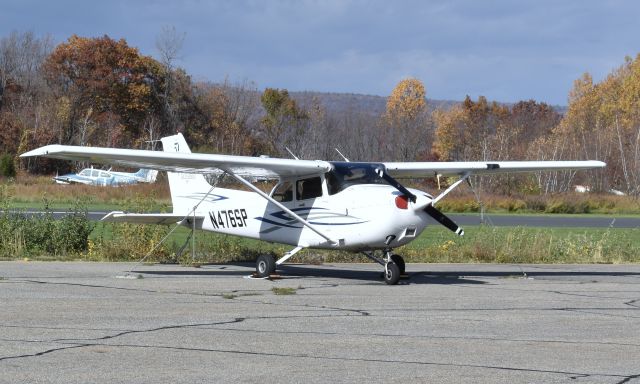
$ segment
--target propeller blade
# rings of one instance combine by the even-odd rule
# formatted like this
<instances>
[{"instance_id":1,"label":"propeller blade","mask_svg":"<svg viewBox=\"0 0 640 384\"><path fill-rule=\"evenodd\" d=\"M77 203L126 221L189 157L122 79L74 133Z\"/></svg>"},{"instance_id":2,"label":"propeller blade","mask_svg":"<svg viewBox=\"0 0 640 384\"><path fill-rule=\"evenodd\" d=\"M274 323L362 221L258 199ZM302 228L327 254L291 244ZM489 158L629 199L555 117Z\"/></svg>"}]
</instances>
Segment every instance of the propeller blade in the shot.
<instances>
[{"instance_id":1,"label":"propeller blade","mask_svg":"<svg viewBox=\"0 0 640 384\"><path fill-rule=\"evenodd\" d=\"M456 223L433 206L434 205L428 204L423 210L437 221L455 233L460 236L464 236L464 230L457 225Z\"/></svg>"},{"instance_id":2,"label":"propeller blade","mask_svg":"<svg viewBox=\"0 0 640 384\"><path fill-rule=\"evenodd\" d=\"M416 202L416 196L412 193L405 187L387 173L385 169L381 168L377 168L376 171L379 177L380 177L386 181L407 197L409 201Z\"/></svg>"}]
</instances>

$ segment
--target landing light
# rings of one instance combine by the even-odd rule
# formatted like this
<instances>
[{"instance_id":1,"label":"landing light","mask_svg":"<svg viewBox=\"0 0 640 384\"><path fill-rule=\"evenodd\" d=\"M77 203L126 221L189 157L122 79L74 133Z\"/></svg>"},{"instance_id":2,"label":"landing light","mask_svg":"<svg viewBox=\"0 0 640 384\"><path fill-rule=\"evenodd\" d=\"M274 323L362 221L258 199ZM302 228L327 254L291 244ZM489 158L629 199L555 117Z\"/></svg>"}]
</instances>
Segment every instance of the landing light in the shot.
<instances>
[{"instance_id":1,"label":"landing light","mask_svg":"<svg viewBox=\"0 0 640 384\"><path fill-rule=\"evenodd\" d=\"M400 195L395 197L395 204L397 208L402 209L408 209L408 198L404 195Z\"/></svg>"}]
</instances>

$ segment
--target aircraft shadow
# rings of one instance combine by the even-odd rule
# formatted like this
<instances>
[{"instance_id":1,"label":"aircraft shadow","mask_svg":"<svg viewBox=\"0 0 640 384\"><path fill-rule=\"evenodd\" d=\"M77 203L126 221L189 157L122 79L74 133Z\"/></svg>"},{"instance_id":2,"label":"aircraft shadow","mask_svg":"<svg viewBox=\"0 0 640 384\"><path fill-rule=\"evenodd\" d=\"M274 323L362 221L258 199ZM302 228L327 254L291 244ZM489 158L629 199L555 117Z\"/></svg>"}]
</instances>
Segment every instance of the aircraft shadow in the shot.
<instances>
[{"instance_id":1,"label":"aircraft shadow","mask_svg":"<svg viewBox=\"0 0 640 384\"><path fill-rule=\"evenodd\" d=\"M487 284L488 282L475 279L473 278L517 278L523 276L522 271L517 269L502 271L447 271L415 270L410 264L408 274L400 280L400 284L435 284L442 285L465 284ZM374 266L369 270L357 269L349 269L340 265L330 268L305 264L286 264L278 268L278 272L281 278L290 280L308 277L319 278L331 278L364 281L377 284L383 282L382 271ZM253 273L254 264L250 262L231 262L233 263L204 265L199 269L190 268L183 270L164 270L142 269L136 271L136 273L163 276L247 276ZM526 275L533 278L590 277L640 277L640 272L622 271L605 271L535 270L528 270L524 268ZM234 270L234 266L248 268L245 270Z\"/></svg>"},{"instance_id":2,"label":"aircraft shadow","mask_svg":"<svg viewBox=\"0 0 640 384\"><path fill-rule=\"evenodd\" d=\"M339 266L334 268L318 267L306 264L286 264L278 268L278 274L281 278L289 280L308 277L319 278L330 278L350 280L368 281L378 283L383 282L382 267L375 270L349 269ZM157 270L145 269L135 270L136 273L163 276L246 276L252 274L254 263L237 263L204 265L202 269L168 270ZM449 273L434 273L427 271L409 271L407 275L401 278L400 284L485 284L486 282L466 278L470 274L453 272ZM250 268L250 270L237 270L227 269L227 266L238 266Z\"/></svg>"},{"instance_id":3,"label":"aircraft shadow","mask_svg":"<svg viewBox=\"0 0 640 384\"><path fill-rule=\"evenodd\" d=\"M375 270L355 270L338 267L334 268L317 268L313 266L302 264L290 264L280 267L279 271L288 278L305 277L349 279L356 280L377 282L383 282L383 271L381 266ZM430 276L429 272L413 271L409 271L406 275L402 277L399 284L486 284L482 281L469 279L454 274L450 274L439 276Z\"/></svg>"}]
</instances>

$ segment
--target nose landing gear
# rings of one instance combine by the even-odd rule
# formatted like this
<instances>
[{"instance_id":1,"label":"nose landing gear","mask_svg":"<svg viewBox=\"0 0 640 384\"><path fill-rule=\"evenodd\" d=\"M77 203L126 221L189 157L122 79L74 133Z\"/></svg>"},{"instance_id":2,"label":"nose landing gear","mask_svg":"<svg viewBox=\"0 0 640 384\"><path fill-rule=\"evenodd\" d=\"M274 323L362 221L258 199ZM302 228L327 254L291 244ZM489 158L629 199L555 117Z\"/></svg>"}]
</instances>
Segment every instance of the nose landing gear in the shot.
<instances>
[{"instance_id":1,"label":"nose landing gear","mask_svg":"<svg viewBox=\"0 0 640 384\"><path fill-rule=\"evenodd\" d=\"M384 281L389 285L395 285L400 281L401 276L405 274L405 262L401 255L392 254L391 248L383 251L383 257L381 258L376 256L373 251L363 252L367 257L380 264L385 267L383 275Z\"/></svg>"}]
</instances>

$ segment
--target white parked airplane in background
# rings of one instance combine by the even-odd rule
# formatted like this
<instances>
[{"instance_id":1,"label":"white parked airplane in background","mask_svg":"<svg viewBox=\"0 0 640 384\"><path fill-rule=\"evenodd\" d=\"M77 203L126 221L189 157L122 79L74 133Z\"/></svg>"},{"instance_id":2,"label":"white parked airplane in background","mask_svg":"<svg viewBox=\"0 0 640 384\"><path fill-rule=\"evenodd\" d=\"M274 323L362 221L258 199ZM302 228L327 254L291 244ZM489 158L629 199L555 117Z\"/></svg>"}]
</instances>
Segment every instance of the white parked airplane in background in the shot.
<instances>
[{"instance_id":1,"label":"white parked airplane in background","mask_svg":"<svg viewBox=\"0 0 640 384\"><path fill-rule=\"evenodd\" d=\"M72 173L53 177L54 182L61 184L80 184L102 186L117 186L141 183L154 183L158 174L158 170L146 169L140 169L139 171L130 173L126 172L121 172L101 170L92 168L86 168L76 174Z\"/></svg>"},{"instance_id":2,"label":"white parked airplane in background","mask_svg":"<svg viewBox=\"0 0 640 384\"><path fill-rule=\"evenodd\" d=\"M36 156L155 169L167 171L173 206L173 214L133 214L113 211L104 217L104 221L163 224L176 223L204 230L286 244L295 247L276 261L271 255L260 255L255 263L258 276L266 277L275 271L276 267L304 248L337 249L363 253L385 267L384 279L387 284L396 284L405 268L404 258L393 253L393 249L409 243L420 235L431 217L457 234L463 235L463 230L434 206L440 200L470 176L495 173L601 168L606 164L598 161L410 162L336 162L191 153L181 133L162 139L164 152L127 149L50 145L27 152L21 156ZM422 191L404 187L395 178L425 178L439 175L460 177L457 181L436 197ZM222 188L210 185L203 175L213 173L228 174L254 192ZM270 193L265 193L247 180L256 178L280 180Z\"/></svg>"}]
</instances>

